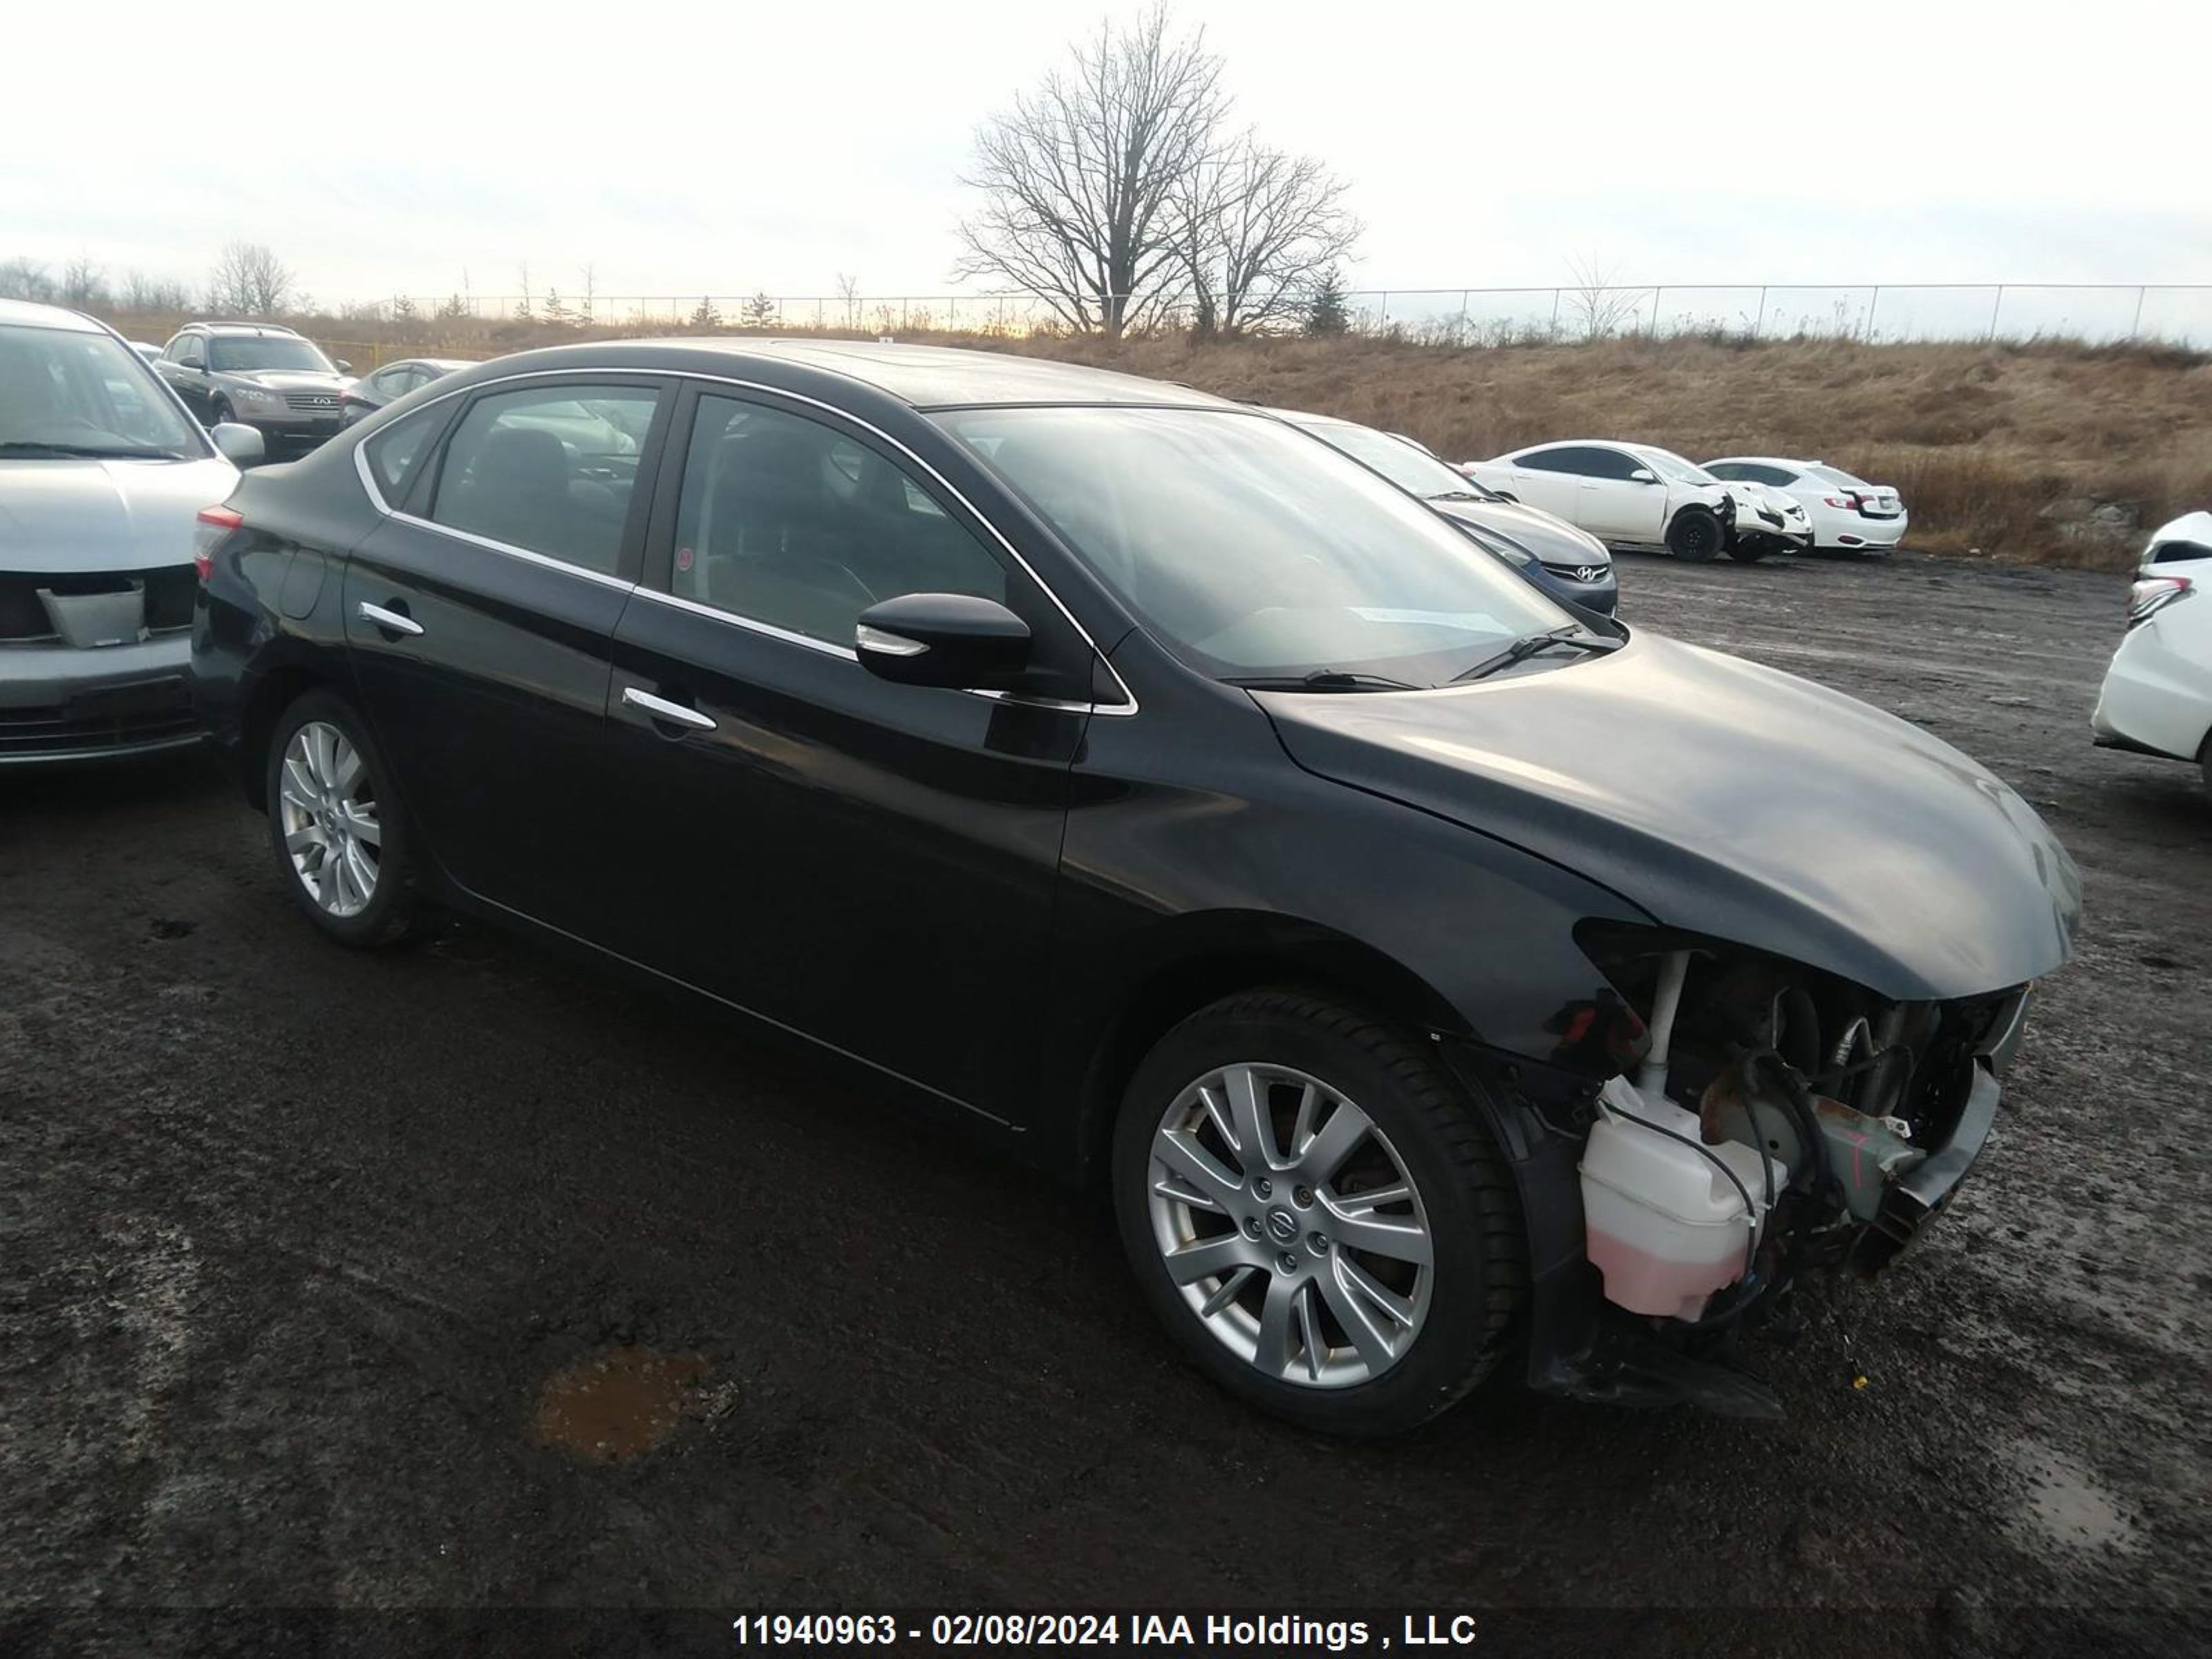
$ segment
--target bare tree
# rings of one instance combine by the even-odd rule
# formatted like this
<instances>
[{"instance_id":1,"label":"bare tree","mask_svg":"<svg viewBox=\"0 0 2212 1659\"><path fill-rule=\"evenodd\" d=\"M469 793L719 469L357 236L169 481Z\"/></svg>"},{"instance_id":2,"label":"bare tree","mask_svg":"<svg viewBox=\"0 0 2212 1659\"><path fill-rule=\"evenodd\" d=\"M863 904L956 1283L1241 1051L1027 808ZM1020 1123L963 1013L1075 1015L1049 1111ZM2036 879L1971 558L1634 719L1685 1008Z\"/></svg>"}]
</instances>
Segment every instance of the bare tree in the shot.
<instances>
[{"instance_id":1,"label":"bare tree","mask_svg":"<svg viewBox=\"0 0 2212 1659\"><path fill-rule=\"evenodd\" d=\"M1622 287L1620 270L1594 256L1571 258L1568 263L1573 283L1567 291L1570 315L1575 319L1584 338L1601 339L1619 332L1635 315L1642 299L1642 291Z\"/></svg>"},{"instance_id":2,"label":"bare tree","mask_svg":"<svg viewBox=\"0 0 2212 1659\"><path fill-rule=\"evenodd\" d=\"M44 263L24 258L15 258L0 264L0 297L38 302L50 302L56 297L57 287Z\"/></svg>"},{"instance_id":3,"label":"bare tree","mask_svg":"<svg viewBox=\"0 0 2212 1659\"><path fill-rule=\"evenodd\" d=\"M111 298L111 291L101 266L82 252L64 265L59 284L59 296L62 303L80 307L105 306Z\"/></svg>"},{"instance_id":4,"label":"bare tree","mask_svg":"<svg viewBox=\"0 0 2212 1659\"><path fill-rule=\"evenodd\" d=\"M837 289L844 307L845 319L844 326L848 330L856 330L859 326L860 298L860 280L856 275L849 275L840 272L836 278Z\"/></svg>"},{"instance_id":5,"label":"bare tree","mask_svg":"<svg viewBox=\"0 0 2212 1659\"><path fill-rule=\"evenodd\" d=\"M575 319L581 325L589 325L593 322L596 300L595 264L587 263L581 270L582 298L574 313Z\"/></svg>"},{"instance_id":6,"label":"bare tree","mask_svg":"<svg viewBox=\"0 0 2212 1659\"><path fill-rule=\"evenodd\" d=\"M266 245L240 240L226 245L210 277L208 298L210 309L244 316L271 317L284 310L296 297L295 275Z\"/></svg>"},{"instance_id":7,"label":"bare tree","mask_svg":"<svg viewBox=\"0 0 2212 1659\"><path fill-rule=\"evenodd\" d=\"M1261 143L1249 132L1185 181L1176 203L1178 234L1188 270L1198 332L1232 335L1302 319L1316 285L1350 253L1363 228L1341 204L1346 186L1313 157L1295 155Z\"/></svg>"},{"instance_id":8,"label":"bare tree","mask_svg":"<svg viewBox=\"0 0 2212 1659\"><path fill-rule=\"evenodd\" d=\"M183 282L170 278L155 277L134 269L125 273L118 296L121 310L136 313L184 313L193 309L189 288Z\"/></svg>"},{"instance_id":9,"label":"bare tree","mask_svg":"<svg viewBox=\"0 0 2212 1659\"><path fill-rule=\"evenodd\" d=\"M1161 4L1124 29L1105 21L1094 39L1073 48L1072 63L978 131L975 166L963 181L983 194L982 206L957 230L964 249L957 275L998 279L1035 295L1068 327L1114 337L1155 319L1180 296L1188 263L1176 240L1176 195L1184 182L1215 160L1228 99L1221 88L1222 60L1204 48L1202 30L1171 39L1168 10Z\"/></svg>"}]
</instances>

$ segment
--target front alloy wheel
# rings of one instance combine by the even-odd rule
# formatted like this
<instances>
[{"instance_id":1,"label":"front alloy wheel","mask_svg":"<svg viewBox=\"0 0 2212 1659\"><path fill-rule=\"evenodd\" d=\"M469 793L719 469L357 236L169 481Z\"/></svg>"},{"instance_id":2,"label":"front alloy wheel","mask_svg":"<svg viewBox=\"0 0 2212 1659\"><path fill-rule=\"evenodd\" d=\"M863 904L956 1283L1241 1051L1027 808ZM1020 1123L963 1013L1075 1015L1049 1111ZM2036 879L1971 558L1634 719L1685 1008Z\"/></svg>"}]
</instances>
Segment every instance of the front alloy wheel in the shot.
<instances>
[{"instance_id":1,"label":"front alloy wheel","mask_svg":"<svg viewBox=\"0 0 2212 1659\"><path fill-rule=\"evenodd\" d=\"M1195 1365L1226 1389L1265 1411L1325 1432L1376 1435L1413 1428L1456 1401L1494 1366L1526 1291L1526 1237L1513 1182L1470 1086L1445 1066L1425 1034L1321 994L1289 988L1242 991L1197 1011L1161 1037L1130 1078L1115 1128L1110 1159L1117 1222L1141 1291Z\"/></svg>"},{"instance_id":2,"label":"front alloy wheel","mask_svg":"<svg viewBox=\"0 0 2212 1659\"><path fill-rule=\"evenodd\" d=\"M1425 1211L1401 1158L1363 1110L1325 1081L1287 1066L1243 1062L1218 1068L1190 1083L1171 1106L1153 1138L1150 1207L1153 1238L1184 1301L1217 1341L1267 1377L1310 1388L1339 1388L1371 1381L1393 1368L1419 1335L1431 1308L1434 1261Z\"/></svg>"}]
</instances>

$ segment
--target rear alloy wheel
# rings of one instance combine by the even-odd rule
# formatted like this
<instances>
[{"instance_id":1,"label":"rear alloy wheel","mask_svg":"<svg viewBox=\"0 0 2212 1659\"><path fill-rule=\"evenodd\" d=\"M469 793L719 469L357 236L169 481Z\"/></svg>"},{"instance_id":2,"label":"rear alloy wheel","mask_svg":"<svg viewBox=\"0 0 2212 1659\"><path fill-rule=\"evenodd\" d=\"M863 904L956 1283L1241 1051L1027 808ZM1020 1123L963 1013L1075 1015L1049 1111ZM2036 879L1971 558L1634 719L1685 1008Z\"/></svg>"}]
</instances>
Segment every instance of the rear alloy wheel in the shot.
<instances>
[{"instance_id":1,"label":"rear alloy wheel","mask_svg":"<svg viewBox=\"0 0 2212 1659\"><path fill-rule=\"evenodd\" d=\"M1291 992L1260 992L1217 1003L1169 1033L1138 1071L1116 1130L1114 1186L1124 1242L1148 1297L1199 1365L1253 1404L1311 1427L1343 1433L1387 1434L1417 1425L1459 1398L1489 1370L1524 1282L1523 1242L1510 1179L1470 1101L1423 1045L1388 1026L1329 1002Z\"/></svg>"},{"instance_id":2,"label":"rear alloy wheel","mask_svg":"<svg viewBox=\"0 0 2212 1659\"><path fill-rule=\"evenodd\" d=\"M1717 516L1704 507L1689 506L1679 512L1667 530L1667 546L1676 558L1698 563L1709 561L1721 551L1725 538Z\"/></svg>"},{"instance_id":3,"label":"rear alloy wheel","mask_svg":"<svg viewBox=\"0 0 2212 1659\"><path fill-rule=\"evenodd\" d=\"M407 933L415 915L407 840L380 757L349 706L326 691L304 695L286 711L271 738L266 787L272 842L295 897L325 931L347 944L367 945L388 942Z\"/></svg>"}]
</instances>

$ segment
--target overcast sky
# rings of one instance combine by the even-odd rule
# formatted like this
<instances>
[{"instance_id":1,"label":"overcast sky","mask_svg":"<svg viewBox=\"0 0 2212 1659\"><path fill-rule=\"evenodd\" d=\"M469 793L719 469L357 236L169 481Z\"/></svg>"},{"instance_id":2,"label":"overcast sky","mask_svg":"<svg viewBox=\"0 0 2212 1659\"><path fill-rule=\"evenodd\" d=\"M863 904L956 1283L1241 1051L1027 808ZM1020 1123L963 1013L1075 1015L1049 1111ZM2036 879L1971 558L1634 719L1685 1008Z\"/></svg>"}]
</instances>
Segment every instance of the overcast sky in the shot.
<instances>
[{"instance_id":1,"label":"overcast sky","mask_svg":"<svg viewBox=\"0 0 2212 1659\"><path fill-rule=\"evenodd\" d=\"M536 287L574 291L588 261L600 294L830 294L842 270L872 295L946 291L972 130L1115 7L1080 0L956 0L951 3L489 5L453 0L191 13L166 3L10 9L0 257L72 258L201 282L220 244L240 237L272 244L319 300L514 290L526 260ZM1581 255L1634 282L2212 282L2212 178L2205 106L2212 4L1891 0L1528 3L1187 0L1176 15L1225 58L1239 112L1277 145L1317 153L1352 182L1351 204L1368 225L1352 284L1396 289L1558 283Z\"/></svg>"}]
</instances>

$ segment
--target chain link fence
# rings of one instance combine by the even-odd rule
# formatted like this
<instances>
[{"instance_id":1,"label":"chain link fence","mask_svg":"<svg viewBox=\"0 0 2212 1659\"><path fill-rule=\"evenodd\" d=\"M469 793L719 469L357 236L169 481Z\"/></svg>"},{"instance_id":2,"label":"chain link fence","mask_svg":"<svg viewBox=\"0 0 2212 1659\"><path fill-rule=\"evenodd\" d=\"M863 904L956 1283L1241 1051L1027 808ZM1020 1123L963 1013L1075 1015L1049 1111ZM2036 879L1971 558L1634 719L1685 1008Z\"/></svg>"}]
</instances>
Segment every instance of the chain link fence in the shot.
<instances>
[{"instance_id":1,"label":"chain link fence","mask_svg":"<svg viewBox=\"0 0 2212 1659\"><path fill-rule=\"evenodd\" d=\"M1800 284L1368 289L1346 295L1346 324L1352 331L1453 344L1534 343L1624 335L1707 335L1740 338L1834 337L1881 342L2062 337L2098 343L2148 341L2212 348L2212 284ZM651 330L757 328L900 335L935 331L1000 335L1063 331L1066 324L1050 305L1031 295L972 293L921 295L592 295L583 301L543 295L410 296L344 307L343 317L387 324L523 320ZM1187 327L1189 317L1170 313L1163 326Z\"/></svg>"}]
</instances>

